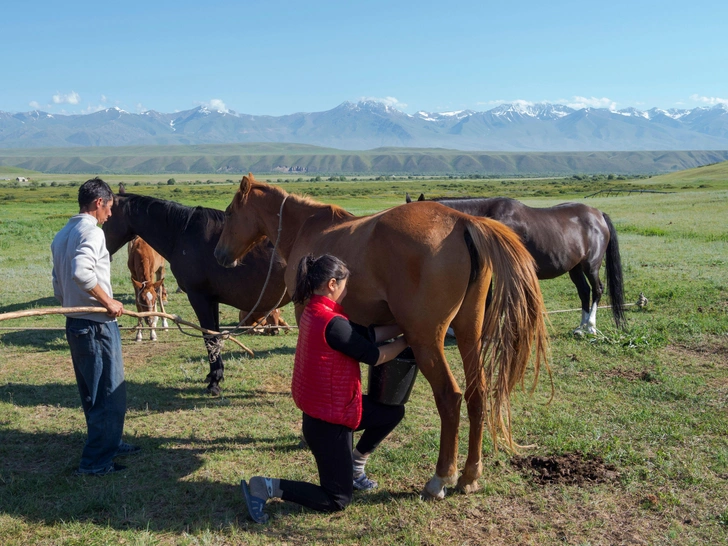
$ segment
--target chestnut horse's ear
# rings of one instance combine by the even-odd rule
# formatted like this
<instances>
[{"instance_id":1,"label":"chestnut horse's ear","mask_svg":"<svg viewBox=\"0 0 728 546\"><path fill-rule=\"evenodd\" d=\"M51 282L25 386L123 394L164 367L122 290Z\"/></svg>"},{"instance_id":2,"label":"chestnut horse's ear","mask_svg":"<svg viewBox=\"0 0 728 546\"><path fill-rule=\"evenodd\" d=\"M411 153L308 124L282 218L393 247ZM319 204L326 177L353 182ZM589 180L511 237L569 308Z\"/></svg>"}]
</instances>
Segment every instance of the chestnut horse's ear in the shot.
<instances>
[{"instance_id":1,"label":"chestnut horse's ear","mask_svg":"<svg viewBox=\"0 0 728 546\"><path fill-rule=\"evenodd\" d=\"M131 278L133 286L138 289L142 289L144 284L138 281L133 278Z\"/></svg>"},{"instance_id":2,"label":"chestnut horse's ear","mask_svg":"<svg viewBox=\"0 0 728 546\"><path fill-rule=\"evenodd\" d=\"M251 180L253 179L252 173L250 173L246 176L245 174L242 178L240 185L240 191L243 196L247 195L250 189L251 184Z\"/></svg>"},{"instance_id":3,"label":"chestnut horse's ear","mask_svg":"<svg viewBox=\"0 0 728 546\"><path fill-rule=\"evenodd\" d=\"M410 196L408 192L406 192L406 203L411 203L412 201Z\"/></svg>"},{"instance_id":4,"label":"chestnut horse's ear","mask_svg":"<svg viewBox=\"0 0 728 546\"><path fill-rule=\"evenodd\" d=\"M424 194L420 194L419 199L418 197L418 201L425 201L425 197Z\"/></svg>"}]
</instances>

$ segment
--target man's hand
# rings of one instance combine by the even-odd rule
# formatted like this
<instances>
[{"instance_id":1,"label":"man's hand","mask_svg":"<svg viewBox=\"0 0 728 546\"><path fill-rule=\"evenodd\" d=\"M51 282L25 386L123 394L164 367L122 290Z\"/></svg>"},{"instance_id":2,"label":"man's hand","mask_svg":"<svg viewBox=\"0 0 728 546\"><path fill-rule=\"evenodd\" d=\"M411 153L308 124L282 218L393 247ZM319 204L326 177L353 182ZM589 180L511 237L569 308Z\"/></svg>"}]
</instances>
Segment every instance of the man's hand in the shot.
<instances>
[{"instance_id":1,"label":"man's hand","mask_svg":"<svg viewBox=\"0 0 728 546\"><path fill-rule=\"evenodd\" d=\"M107 311L107 315L114 317L118 317L122 316L123 312L123 304L119 301L114 299L110 299L105 305Z\"/></svg>"},{"instance_id":2,"label":"man's hand","mask_svg":"<svg viewBox=\"0 0 728 546\"><path fill-rule=\"evenodd\" d=\"M109 316L117 318L123 314L123 305L120 301L113 299L97 284L95 287L87 292L96 299L101 305L105 307Z\"/></svg>"}]
</instances>

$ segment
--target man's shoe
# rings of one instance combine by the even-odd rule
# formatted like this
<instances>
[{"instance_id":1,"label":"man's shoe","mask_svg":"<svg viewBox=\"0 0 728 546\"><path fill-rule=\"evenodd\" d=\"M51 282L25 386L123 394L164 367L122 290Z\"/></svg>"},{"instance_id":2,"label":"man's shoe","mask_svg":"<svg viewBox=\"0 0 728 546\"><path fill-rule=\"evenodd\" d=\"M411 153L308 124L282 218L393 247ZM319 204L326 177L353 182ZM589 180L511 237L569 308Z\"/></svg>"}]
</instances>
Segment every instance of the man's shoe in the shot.
<instances>
[{"instance_id":1,"label":"man's shoe","mask_svg":"<svg viewBox=\"0 0 728 546\"><path fill-rule=\"evenodd\" d=\"M99 477L107 475L116 472L122 471L126 469L126 466L121 465L114 462L112 462L109 466L101 470L97 471L89 471L78 468L74 473L77 476L94 476Z\"/></svg>"},{"instance_id":2,"label":"man's shoe","mask_svg":"<svg viewBox=\"0 0 728 546\"><path fill-rule=\"evenodd\" d=\"M139 453L142 447L122 442L118 447L114 457L117 457L131 455Z\"/></svg>"}]
</instances>

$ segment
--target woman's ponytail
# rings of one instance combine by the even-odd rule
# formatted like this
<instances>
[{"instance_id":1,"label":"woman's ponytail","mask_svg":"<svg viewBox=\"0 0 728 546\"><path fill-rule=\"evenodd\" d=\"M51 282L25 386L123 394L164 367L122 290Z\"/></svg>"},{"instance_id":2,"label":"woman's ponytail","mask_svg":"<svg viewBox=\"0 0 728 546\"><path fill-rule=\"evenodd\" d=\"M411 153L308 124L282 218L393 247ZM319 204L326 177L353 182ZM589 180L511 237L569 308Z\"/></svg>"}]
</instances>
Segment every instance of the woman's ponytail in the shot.
<instances>
[{"instance_id":1,"label":"woman's ponytail","mask_svg":"<svg viewBox=\"0 0 728 546\"><path fill-rule=\"evenodd\" d=\"M292 301L298 304L302 304L312 296L315 290L320 288L332 278L338 281L349 277L349 271L344 262L334 256L327 254L322 255L317 258L310 254L301 259L298 265L297 269L295 290L292 297Z\"/></svg>"}]
</instances>

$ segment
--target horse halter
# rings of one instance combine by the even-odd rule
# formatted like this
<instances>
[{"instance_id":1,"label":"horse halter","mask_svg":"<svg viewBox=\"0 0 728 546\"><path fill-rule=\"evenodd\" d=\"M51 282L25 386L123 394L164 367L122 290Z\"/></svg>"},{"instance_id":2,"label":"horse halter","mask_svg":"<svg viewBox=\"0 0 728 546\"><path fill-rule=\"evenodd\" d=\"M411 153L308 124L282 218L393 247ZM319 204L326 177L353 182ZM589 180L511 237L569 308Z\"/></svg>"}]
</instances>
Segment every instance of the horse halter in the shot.
<instances>
[{"instance_id":1,"label":"horse halter","mask_svg":"<svg viewBox=\"0 0 728 546\"><path fill-rule=\"evenodd\" d=\"M136 296L136 303L142 307L147 309L153 310L153 306L146 300L142 296L143 292L146 287L151 281L146 280L141 282L141 287L138 292ZM160 297L156 294L156 290L153 289L149 292L155 292L155 297Z\"/></svg>"},{"instance_id":2,"label":"horse halter","mask_svg":"<svg viewBox=\"0 0 728 546\"><path fill-rule=\"evenodd\" d=\"M260 303L264 294L271 276L272 270L276 255L279 242L281 237L283 216L282 215L283 207L289 195L287 193L283 199L280 206L278 215L279 219L276 239L269 264L267 276L264 284L257 301L253 307L244 318L240 320L236 328L240 328L242 324L250 318ZM271 313L276 309L285 296L288 289L284 288L284 291L276 304L265 316L262 320L266 320Z\"/></svg>"}]
</instances>

